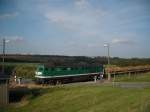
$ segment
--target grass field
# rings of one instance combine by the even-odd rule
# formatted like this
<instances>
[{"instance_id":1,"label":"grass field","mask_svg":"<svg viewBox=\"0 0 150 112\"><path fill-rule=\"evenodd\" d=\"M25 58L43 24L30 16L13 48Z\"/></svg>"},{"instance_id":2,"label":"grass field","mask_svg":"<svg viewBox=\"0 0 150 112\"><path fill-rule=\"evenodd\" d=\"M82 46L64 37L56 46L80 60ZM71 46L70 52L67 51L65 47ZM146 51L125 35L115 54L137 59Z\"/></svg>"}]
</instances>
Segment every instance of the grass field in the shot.
<instances>
[{"instance_id":1,"label":"grass field","mask_svg":"<svg viewBox=\"0 0 150 112\"><path fill-rule=\"evenodd\" d=\"M68 85L70 86L58 86L40 89L28 89L24 91L28 91L24 97L23 97L21 102L12 104L11 103L8 107L0 108L0 112L150 112L150 88L135 89L115 88L111 86L91 84L87 84L89 85L78 85L74 86Z\"/></svg>"},{"instance_id":2,"label":"grass field","mask_svg":"<svg viewBox=\"0 0 150 112\"><path fill-rule=\"evenodd\" d=\"M115 76L115 77L114 81L117 82L150 82L150 73L146 73L144 74L131 74L129 77L129 74L125 75Z\"/></svg>"}]
</instances>

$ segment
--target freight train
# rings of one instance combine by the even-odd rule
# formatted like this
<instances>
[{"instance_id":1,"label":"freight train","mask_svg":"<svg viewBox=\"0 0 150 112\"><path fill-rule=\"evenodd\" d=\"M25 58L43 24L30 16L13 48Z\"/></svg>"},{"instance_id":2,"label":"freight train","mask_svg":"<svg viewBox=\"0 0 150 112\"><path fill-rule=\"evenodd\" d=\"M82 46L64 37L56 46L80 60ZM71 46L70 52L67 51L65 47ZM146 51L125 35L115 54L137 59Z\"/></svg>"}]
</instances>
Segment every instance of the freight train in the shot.
<instances>
[{"instance_id":1,"label":"freight train","mask_svg":"<svg viewBox=\"0 0 150 112\"><path fill-rule=\"evenodd\" d=\"M35 76L37 80L38 83L47 83L51 84L66 83L70 82L85 81L92 80L95 78L93 77L98 77L99 75L104 73L104 70L103 65L97 66L80 66L74 67L62 66L54 67L50 67L43 65L39 65L36 70L35 72Z\"/></svg>"}]
</instances>

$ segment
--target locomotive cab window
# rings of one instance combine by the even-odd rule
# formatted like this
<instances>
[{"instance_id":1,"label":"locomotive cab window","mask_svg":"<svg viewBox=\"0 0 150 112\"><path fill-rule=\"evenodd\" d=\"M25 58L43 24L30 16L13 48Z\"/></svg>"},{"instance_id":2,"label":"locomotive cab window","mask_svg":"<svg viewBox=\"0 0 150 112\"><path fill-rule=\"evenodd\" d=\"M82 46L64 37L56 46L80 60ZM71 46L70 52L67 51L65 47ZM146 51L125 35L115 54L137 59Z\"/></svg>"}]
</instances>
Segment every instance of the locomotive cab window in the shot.
<instances>
[{"instance_id":1,"label":"locomotive cab window","mask_svg":"<svg viewBox=\"0 0 150 112\"><path fill-rule=\"evenodd\" d=\"M72 69L68 67L67 70L71 70Z\"/></svg>"},{"instance_id":2,"label":"locomotive cab window","mask_svg":"<svg viewBox=\"0 0 150 112\"><path fill-rule=\"evenodd\" d=\"M51 68L51 71L54 71L54 68Z\"/></svg>"},{"instance_id":3,"label":"locomotive cab window","mask_svg":"<svg viewBox=\"0 0 150 112\"><path fill-rule=\"evenodd\" d=\"M45 68L45 71L48 71L48 68Z\"/></svg>"},{"instance_id":4,"label":"locomotive cab window","mask_svg":"<svg viewBox=\"0 0 150 112\"><path fill-rule=\"evenodd\" d=\"M39 71L43 71L43 68L39 68Z\"/></svg>"},{"instance_id":5,"label":"locomotive cab window","mask_svg":"<svg viewBox=\"0 0 150 112\"><path fill-rule=\"evenodd\" d=\"M61 69L60 68L56 68L56 71L61 71Z\"/></svg>"},{"instance_id":6,"label":"locomotive cab window","mask_svg":"<svg viewBox=\"0 0 150 112\"><path fill-rule=\"evenodd\" d=\"M67 68L63 68L62 70L67 70Z\"/></svg>"}]
</instances>

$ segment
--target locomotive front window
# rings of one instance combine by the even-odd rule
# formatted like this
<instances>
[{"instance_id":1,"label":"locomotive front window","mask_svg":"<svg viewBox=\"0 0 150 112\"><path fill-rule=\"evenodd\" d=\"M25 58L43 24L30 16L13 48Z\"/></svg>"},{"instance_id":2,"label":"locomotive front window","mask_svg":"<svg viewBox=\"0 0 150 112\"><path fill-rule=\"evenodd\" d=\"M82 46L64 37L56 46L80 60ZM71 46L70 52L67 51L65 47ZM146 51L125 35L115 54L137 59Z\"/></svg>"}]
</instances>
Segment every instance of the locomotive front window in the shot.
<instances>
[{"instance_id":1,"label":"locomotive front window","mask_svg":"<svg viewBox=\"0 0 150 112\"><path fill-rule=\"evenodd\" d=\"M39 71L43 71L43 68L39 68Z\"/></svg>"},{"instance_id":2,"label":"locomotive front window","mask_svg":"<svg viewBox=\"0 0 150 112\"><path fill-rule=\"evenodd\" d=\"M56 71L61 71L61 69L60 68L56 68Z\"/></svg>"},{"instance_id":3,"label":"locomotive front window","mask_svg":"<svg viewBox=\"0 0 150 112\"><path fill-rule=\"evenodd\" d=\"M48 68L45 68L46 71L48 71Z\"/></svg>"},{"instance_id":4,"label":"locomotive front window","mask_svg":"<svg viewBox=\"0 0 150 112\"><path fill-rule=\"evenodd\" d=\"M71 70L71 68L67 68L67 70Z\"/></svg>"},{"instance_id":5,"label":"locomotive front window","mask_svg":"<svg viewBox=\"0 0 150 112\"><path fill-rule=\"evenodd\" d=\"M51 68L51 71L54 71L54 68Z\"/></svg>"},{"instance_id":6,"label":"locomotive front window","mask_svg":"<svg viewBox=\"0 0 150 112\"><path fill-rule=\"evenodd\" d=\"M63 68L62 70L67 70L67 68Z\"/></svg>"}]
</instances>

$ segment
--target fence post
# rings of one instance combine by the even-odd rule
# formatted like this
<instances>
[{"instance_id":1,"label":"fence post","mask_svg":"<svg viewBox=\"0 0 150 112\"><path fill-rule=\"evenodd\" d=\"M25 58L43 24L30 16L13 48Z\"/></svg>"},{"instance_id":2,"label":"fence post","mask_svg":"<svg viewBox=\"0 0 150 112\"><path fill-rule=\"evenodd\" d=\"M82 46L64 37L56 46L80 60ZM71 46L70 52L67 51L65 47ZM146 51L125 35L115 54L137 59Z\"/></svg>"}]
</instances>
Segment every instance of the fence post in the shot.
<instances>
[{"instance_id":1,"label":"fence post","mask_svg":"<svg viewBox=\"0 0 150 112\"><path fill-rule=\"evenodd\" d=\"M115 74L114 72L113 83L113 87L115 87Z\"/></svg>"},{"instance_id":2,"label":"fence post","mask_svg":"<svg viewBox=\"0 0 150 112\"><path fill-rule=\"evenodd\" d=\"M94 81L96 84L97 78L97 76L94 76Z\"/></svg>"},{"instance_id":3,"label":"fence post","mask_svg":"<svg viewBox=\"0 0 150 112\"><path fill-rule=\"evenodd\" d=\"M131 75L130 71L128 75L129 77L130 80Z\"/></svg>"}]
</instances>

